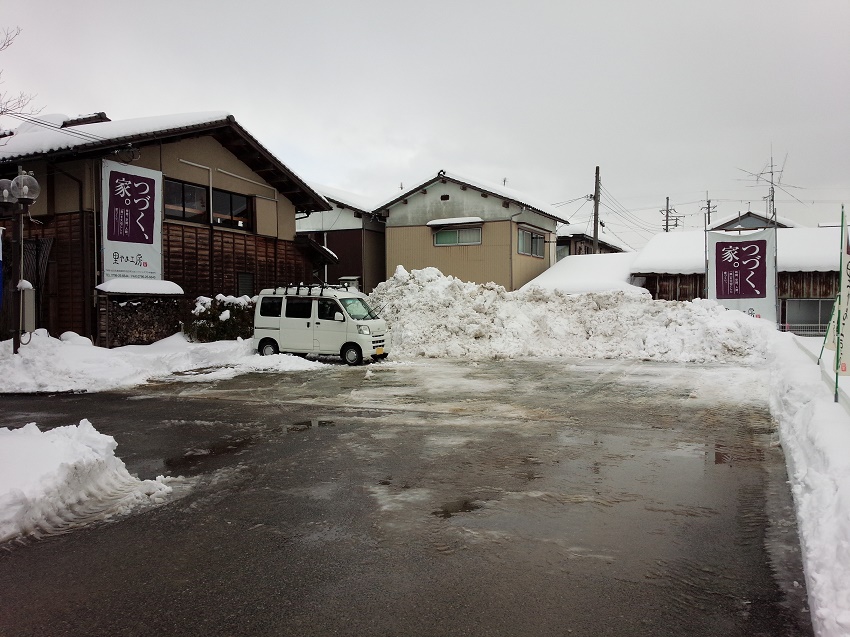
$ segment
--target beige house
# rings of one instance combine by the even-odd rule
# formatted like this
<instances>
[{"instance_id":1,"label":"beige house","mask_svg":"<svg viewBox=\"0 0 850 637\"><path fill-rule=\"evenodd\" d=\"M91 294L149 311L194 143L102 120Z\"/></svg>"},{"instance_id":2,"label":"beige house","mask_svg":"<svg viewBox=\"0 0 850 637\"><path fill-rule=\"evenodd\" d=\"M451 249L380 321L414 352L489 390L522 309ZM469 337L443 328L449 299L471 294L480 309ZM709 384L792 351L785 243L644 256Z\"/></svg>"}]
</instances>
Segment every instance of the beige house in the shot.
<instances>
[{"instance_id":1,"label":"beige house","mask_svg":"<svg viewBox=\"0 0 850 637\"><path fill-rule=\"evenodd\" d=\"M466 178L441 170L436 175L377 207L375 213L386 219L386 275L391 276L399 264L408 270L436 266L443 274L478 283L494 282L510 290L517 289L549 268L555 261L555 233L558 225L567 223L552 206L532 199L512 189Z\"/></svg>"}]
</instances>

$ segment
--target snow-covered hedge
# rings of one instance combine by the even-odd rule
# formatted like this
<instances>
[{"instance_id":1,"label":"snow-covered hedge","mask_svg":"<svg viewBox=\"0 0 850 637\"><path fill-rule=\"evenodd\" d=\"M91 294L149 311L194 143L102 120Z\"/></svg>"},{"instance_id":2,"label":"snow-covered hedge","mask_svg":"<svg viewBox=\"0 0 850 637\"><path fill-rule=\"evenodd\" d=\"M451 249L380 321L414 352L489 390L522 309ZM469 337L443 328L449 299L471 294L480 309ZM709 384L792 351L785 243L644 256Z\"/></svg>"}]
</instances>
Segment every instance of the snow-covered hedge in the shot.
<instances>
[{"instance_id":1,"label":"snow-covered hedge","mask_svg":"<svg viewBox=\"0 0 850 637\"><path fill-rule=\"evenodd\" d=\"M255 299L247 296L236 297L219 294L214 298L200 296L195 301L195 305L183 323L183 331L190 340L196 342L211 342L223 340L233 340L239 337L247 340L253 336L253 320Z\"/></svg>"}]
</instances>

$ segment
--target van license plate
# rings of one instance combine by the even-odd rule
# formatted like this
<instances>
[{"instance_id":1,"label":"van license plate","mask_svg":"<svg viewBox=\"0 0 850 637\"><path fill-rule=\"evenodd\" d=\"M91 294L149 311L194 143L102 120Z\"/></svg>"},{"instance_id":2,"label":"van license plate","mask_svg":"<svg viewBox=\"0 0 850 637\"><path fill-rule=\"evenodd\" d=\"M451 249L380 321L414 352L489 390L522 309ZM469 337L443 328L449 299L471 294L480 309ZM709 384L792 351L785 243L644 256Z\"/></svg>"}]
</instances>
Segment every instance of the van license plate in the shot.
<instances>
[{"instance_id":1,"label":"van license plate","mask_svg":"<svg viewBox=\"0 0 850 637\"><path fill-rule=\"evenodd\" d=\"M378 347L377 349L376 347L375 354L378 355L382 355L384 352L384 348L382 347Z\"/></svg>"}]
</instances>

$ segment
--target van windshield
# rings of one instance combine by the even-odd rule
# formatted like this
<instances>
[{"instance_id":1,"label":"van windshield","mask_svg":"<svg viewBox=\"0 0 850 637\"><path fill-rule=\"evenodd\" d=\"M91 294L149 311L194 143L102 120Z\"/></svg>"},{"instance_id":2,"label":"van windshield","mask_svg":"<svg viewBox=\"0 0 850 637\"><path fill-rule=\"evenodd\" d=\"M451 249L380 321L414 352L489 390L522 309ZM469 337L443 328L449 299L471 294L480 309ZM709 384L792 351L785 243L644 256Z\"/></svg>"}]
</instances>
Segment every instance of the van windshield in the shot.
<instances>
[{"instance_id":1,"label":"van windshield","mask_svg":"<svg viewBox=\"0 0 850 637\"><path fill-rule=\"evenodd\" d=\"M362 320L377 319L378 317L376 313L360 298L343 298L338 300L353 320Z\"/></svg>"}]
</instances>

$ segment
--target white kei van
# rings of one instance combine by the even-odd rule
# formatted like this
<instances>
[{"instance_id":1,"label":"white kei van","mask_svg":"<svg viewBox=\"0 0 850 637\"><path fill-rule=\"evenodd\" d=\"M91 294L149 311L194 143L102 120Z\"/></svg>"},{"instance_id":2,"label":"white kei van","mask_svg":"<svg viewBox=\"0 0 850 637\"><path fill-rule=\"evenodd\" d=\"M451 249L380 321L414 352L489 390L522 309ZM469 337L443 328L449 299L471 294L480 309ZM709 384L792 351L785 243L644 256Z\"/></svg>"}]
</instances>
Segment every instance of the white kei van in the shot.
<instances>
[{"instance_id":1,"label":"white kei van","mask_svg":"<svg viewBox=\"0 0 850 637\"><path fill-rule=\"evenodd\" d=\"M360 365L366 356L378 361L389 355L385 340L386 324L368 305L364 294L338 286L312 285L294 285L272 289L265 289L260 292L255 308L253 344L262 356L280 353L337 355L350 365Z\"/></svg>"}]
</instances>

